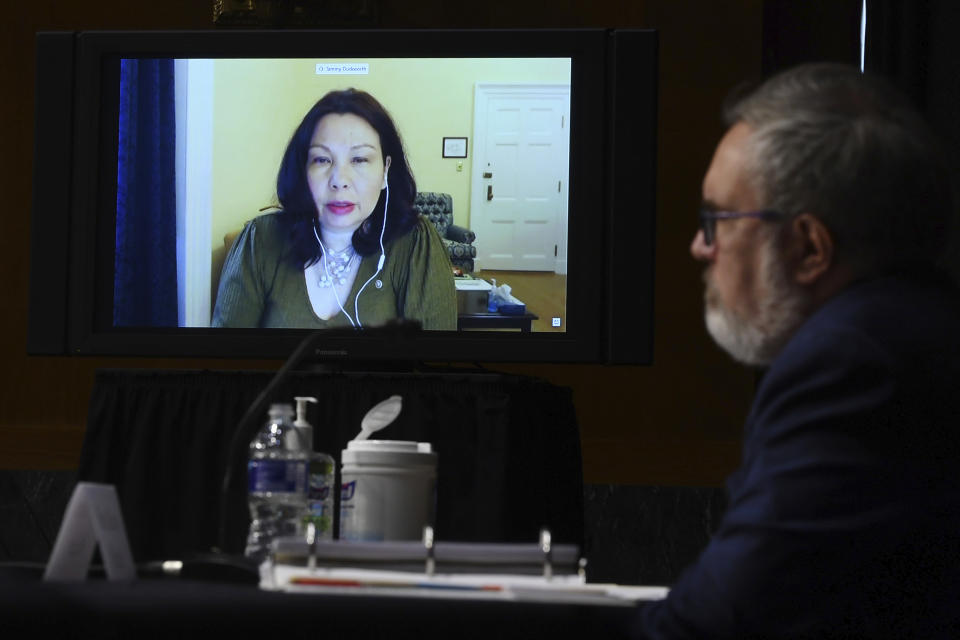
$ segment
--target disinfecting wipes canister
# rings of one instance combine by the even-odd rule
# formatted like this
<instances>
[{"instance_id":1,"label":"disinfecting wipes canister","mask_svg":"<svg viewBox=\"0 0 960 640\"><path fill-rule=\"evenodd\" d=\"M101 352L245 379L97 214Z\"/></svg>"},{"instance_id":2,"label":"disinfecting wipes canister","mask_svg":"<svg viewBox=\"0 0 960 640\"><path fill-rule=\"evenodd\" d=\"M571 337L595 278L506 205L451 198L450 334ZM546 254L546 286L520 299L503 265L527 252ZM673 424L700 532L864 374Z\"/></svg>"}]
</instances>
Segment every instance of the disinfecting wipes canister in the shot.
<instances>
[{"instance_id":1,"label":"disinfecting wipes canister","mask_svg":"<svg viewBox=\"0 0 960 640\"><path fill-rule=\"evenodd\" d=\"M433 525L435 502L437 453L433 452L430 443L382 440L353 440L341 454L342 468L342 481L339 538L345 540L418 540L422 538L424 525Z\"/></svg>"}]
</instances>

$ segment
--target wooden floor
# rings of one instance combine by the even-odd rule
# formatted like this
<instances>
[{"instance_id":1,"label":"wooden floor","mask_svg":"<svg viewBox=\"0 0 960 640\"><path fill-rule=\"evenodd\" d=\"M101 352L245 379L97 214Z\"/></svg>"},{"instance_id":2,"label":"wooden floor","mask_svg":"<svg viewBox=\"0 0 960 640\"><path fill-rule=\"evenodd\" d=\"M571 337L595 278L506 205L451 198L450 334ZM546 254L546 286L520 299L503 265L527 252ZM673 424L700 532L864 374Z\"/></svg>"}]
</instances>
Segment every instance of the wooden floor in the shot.
<instances>
[{"instance_id":1,"label":"wooden floor","mask_svg":"<svg viewBox=\"0 0 960 640\"><path fill-rule=\"evenodd\" d=\"M511 287L511 294L526 304L527 311L540 317L532 322L532 332L565 332L566 304L566 275L549 272L482 270L480 270L473 275L488 281L495 279L498 285L507 284ZM552 327L552 318L560 318L560 327Z\"/></svg>"}]
</instances>

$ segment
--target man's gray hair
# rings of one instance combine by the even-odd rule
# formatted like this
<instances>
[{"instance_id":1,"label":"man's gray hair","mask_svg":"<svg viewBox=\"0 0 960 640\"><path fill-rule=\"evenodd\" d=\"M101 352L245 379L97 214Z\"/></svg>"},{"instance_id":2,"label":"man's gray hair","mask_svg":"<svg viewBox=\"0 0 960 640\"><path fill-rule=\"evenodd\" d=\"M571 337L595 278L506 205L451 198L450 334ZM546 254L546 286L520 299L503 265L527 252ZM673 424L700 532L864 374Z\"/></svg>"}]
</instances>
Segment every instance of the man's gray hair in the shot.
<instances>
[{"instance_id":1,"label":"man's gray hair","mask_svg":"<svg viewBox=\"0 0 960 640\"><path fill-rule=\"evenodd\" d=\"M803 65L776 75L751 92L729 102L723 113L728 126L742 121L752 129L750 153L755 184L765 208L793 216L807 211L821 219L834 236L838 258L865 272L936 261L943 252L951 229L955 208L949 170L929 129L904 97L883 79L866 75L851 67L833 64Z\"/></svg>"}]
</instances>

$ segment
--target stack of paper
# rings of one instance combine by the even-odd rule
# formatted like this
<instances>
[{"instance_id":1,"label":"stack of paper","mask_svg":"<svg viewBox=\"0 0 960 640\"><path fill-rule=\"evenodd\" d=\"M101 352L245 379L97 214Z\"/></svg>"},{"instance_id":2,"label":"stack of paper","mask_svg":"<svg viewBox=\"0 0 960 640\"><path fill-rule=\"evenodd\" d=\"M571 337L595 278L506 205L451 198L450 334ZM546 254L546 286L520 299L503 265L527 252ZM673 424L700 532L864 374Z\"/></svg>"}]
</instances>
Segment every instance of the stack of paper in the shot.
<instances>
[{"instance_id":1,"label":"stack of paper","mask_svg":"<svg viewBox=\"0 0 960 640\"><path fill-rule=\"evenodd\" d=\"M641 600L662 599L668 590L664 587L632 587L619 585L586 583L576 547L565 545L554 546L547 555L536 545L437 543L431 553L417 542L364 543L350 542L320 542L310 548L302 539L291 538L278 540L274 555L261 566L261 589L303 592L465 599L514 600L630 606ZM431 554L434 562L426 563Z\"/></svg>"}]
</instances>

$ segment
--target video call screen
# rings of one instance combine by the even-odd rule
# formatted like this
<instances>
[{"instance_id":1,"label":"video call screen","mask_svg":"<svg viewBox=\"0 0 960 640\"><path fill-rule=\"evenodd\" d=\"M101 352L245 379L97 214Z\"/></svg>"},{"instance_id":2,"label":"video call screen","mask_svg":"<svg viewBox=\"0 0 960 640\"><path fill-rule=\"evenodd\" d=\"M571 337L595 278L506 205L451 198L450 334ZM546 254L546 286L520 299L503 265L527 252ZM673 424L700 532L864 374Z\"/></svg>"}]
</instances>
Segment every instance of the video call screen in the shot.
<instances>
[{"instance_id":1,"label":"video call screen","mask_svg":"<svg viewBox=\"0 0 960 640\"><path fill-rule=\"evenodd\" d=\"M451 246L456 240L444 238L457 295L458 327L462 330L531 330L535 332L566 331L569 155L571 59L563 58L142 59L121 59L118 128L116 241L114 265L113 326L211 327L224 260L245 223L277 207L277 173L291 136L311 107L328 92L351 88L370 93L389 113L401 137L418 193L449 195L450 215L444 222L472 232L473 241ZM488 303L494 287L511 292L493 312Z\"/></svg>"}]
</instances>

